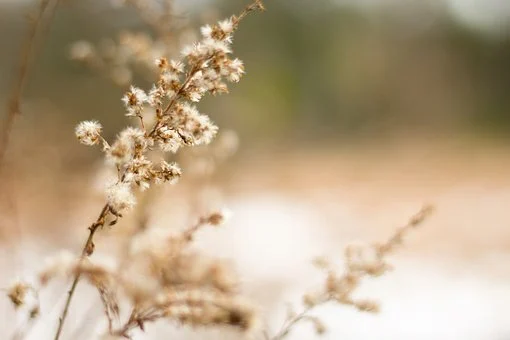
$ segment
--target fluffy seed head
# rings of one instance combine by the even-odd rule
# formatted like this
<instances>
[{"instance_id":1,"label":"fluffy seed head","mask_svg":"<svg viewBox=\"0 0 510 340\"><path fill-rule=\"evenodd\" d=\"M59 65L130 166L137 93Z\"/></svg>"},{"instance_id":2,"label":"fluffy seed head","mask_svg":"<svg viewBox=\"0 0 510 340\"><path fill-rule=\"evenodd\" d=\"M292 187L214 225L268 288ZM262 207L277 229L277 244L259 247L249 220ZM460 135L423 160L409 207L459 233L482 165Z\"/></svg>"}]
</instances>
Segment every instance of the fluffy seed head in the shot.
<instances>
[{"instance_id":1,"label":"fluffy seed head","mask_svg":"<svg viewBox=\"0 0 510 340\"><path fill-rule=\"evenodd\" d=\"M107 201L109 205L115 212L119 213L123 211L132 209L136 203L136 199L131 189L130 184L126 183L117 183L112 185L107 188L106 195Z\"/></svg>"},{"instance_id":2,"label":"fluffy seed head","mask_svg":"<svg viewBox=\"0 0 510 340\"><path fill-rule=\"evenodd\" d=\"M100 134L102 130L102 127L100 123L96 121L83 121L76 126L75 130L75 134L78 139L82 144L90 146L94 145L99 143L100 139Z\"/></svg>"},{"instance_id":3,"label":"fluffy seed head","mask_svg":"<svg viewBox=\"0 0 510 340\"><path fill-rule=\"evenodd\" d=\"M146 93L142 89L132 86L131 86L130 90L122 97L122 101L125 105L127 111L126 116L135 116L140 114L143 109L144 103L148 102L148 97Z\"/></svg>"},{"instance_id":4,"label":"fluffy seed head","mask_svg":"<svg viewBox=\"0 0 510 340\"><path fill-rule=\"evenodd\" d=\"M163 160L162 159L160 167L161 169L159 175L159 176L155 178L161 182L169 182L170 184L174 184L178 181L182 174L182 171L176 163L169 163Z\"/></svg>"}]
</instances>

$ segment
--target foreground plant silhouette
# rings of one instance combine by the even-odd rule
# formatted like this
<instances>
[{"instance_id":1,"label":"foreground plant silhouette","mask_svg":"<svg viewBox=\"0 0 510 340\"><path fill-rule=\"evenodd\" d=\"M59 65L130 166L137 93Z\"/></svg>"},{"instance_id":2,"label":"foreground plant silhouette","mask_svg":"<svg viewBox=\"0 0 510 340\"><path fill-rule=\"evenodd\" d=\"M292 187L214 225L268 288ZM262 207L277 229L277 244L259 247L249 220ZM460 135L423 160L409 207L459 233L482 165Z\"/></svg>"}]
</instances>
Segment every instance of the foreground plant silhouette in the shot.
<instances>
[{"instance_id":1,"label":"foreground plant silhouette","mask_svg":"<svg viewBox=\"0 0 510 340\"><path fill-rule=\"evenodd\" d=\"M242 19L252 11L264 9L262 2L257 0L246 8L239 14L212 26L207 25L201 29L203 38L200 42L184 48L182 52L184 57L182 61L167 60L164 56L156 61L160 71L159 79L148 92L133 86L129 92L122 98L127 111L126 115L136 117L140 120L142 129L129 127L122 131L115 142L110 145L101 135L101 125L94 121L81 122L76 129L76 136L85 145L101 145L106 157L118 170L118 181L107 189L107 201L96 220L89 228L89 235L84 245L81 255L81 260L92 254L95 246L93 239L96 232L107 223L109 216L114 218L110 225L115 224L122 213L132 208L137 202L132 190L136 187L144 191L153 183L169 182L174 184L181 175L181 169L175 164L170 164L163 160L157 166L147 158L147 153L158 147L163 152L175 152L182 147L209 144L219 129L210 120L208 116L200 113L191 102L198 102L206 93L217 94L225 93L229 90L225 81L238 82L244 73L243 63L238 59L230 59L232 36ZM81 270L75 274L55 336L55 340L59 339L77 285L81 276ZM153 108L156 116L155 123L150 129L145 122L146 106Z\"/></svg>"},{"instance_id":2,"label":"foreground plant silhouette","mask_svg":"<svg viewBox=\"0 0 510 340\"><path fill-rule=\"evenodd\" d=\"M194 105L206 94L220 94L228 92L227 82L237 83L244 74L244 64L239 60L230 56L233 35L241 21L251 12L265 9L260 0L255 0L240 13L216 24L201 27L201 41L183 48L181 60L171 60L162 55L154 61L159 77L147 91L133 85L122 98L127 116L135 119L135 125L121 130L114 142L108 142L102 135L102 125L96 121L83 121L75 129L76 138L84 145L97 146L102 150L108 165L116 171L116 179L107 185L106 200L96 219L88 228L88 236L79 256L65 252L55 255L37 274L37 287L26 282L17 282L8 289L8 297L17 308L27 307L31 319L35 319L39 312L38 291L56 277L72 278L54 336L55 340L61 337L77 286L81 279L87 280L98 291L107 323L107 329L103 339L131 338L134 329L144 330L147 323L163 319L190 326L226 326L244 333L265 331L266 338L276 340L286 338L300 321L311 321L320 334L326 329L321 321L309 313L317 306L331 302L353 306L359 310L373 312L377 310L377 303L353 299L351 294L364 276L379 276L389 268L384 259L400 242L406 232L421 223L430 212L430 208L424 208L386 242L366 249L351 247L346 250L346 272L340 275L324 260L319 265L328 272L322 289L303 295L303 312L289 314L281 330L270 336L268 331L261 329L256 306L239 294L237 275L224 260L208 257L194 250L191 245L197 233L206 227L221 226L229 215L222 210L215 210L195 216L195 221L179 232L155 230L141 224L126 238L127 245L117 262L109 262L107 258L90 258L95 251L94 237L104 226L112 226L137 205L138 191L150 190L152 186L167 182L174 185L182 175L180 165L166 161L162 156L166 153L174 154L179 150L211 143L218 132L218 127ZM87 56L87 45L82 44L74 47L73 56ZM129 306L127 319L121 320L125 305ZM145 0L129 0L136 7ZM157 17L164 21L165 16Z\"/></svg>"},{"instance_id":3,"label":"foreground plant silhouette","mask_svg":"<svg viewBox=\"0 0 510 340\"><path fill-rule=\"evenodd\" d=\"M355 299L352 295L364 277L379 277L392 268L386 261L386 257L396 250L402 243L404 237L410 231L423 223L433 211L433 206L426 205L409 220L405 225L397 229L386 242L373 244L372 246L348 246L345 251L345 268L343 272L336 271L327 259L317 259L316 266L326 271L327 275L323 285L320 289L304 294L302 298L303 308L301 312L296 312L291 309L280 331L270 338L273 340L280 340L287 337L297 324L306 321L313 323L317 333L321 334L326 331L326 327L320 319L311 314L316 308L328 303L334 303L346 306L351 306L362 312L375 313L379 311L379 306L375 301Z\"/></svg>"}]
</instances>

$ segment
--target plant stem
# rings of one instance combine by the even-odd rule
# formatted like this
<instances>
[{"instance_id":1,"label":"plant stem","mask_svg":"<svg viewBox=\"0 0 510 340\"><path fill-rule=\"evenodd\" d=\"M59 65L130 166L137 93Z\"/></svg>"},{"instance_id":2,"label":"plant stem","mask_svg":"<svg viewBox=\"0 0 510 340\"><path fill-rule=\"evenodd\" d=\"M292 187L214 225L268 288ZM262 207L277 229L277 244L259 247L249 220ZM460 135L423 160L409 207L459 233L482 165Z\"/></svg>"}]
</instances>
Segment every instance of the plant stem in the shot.
<instances>
[{"instance_id":1,"label":"plant stem","mask_svg":"<svg viewBox=\"0 0 510 340\"><path fill-rule=\"evenodd\" d=\"M271 338L271 340L280 340L286 337L287 336L294 325L299 322L303 319L307 317L308 313L316 306L312 306L310 307L306 307L303 311L289 319L284 324L282 328L276 335Z\"/></svg>"},{"instance_id":2,"label":"plant stem","mask_svg":"<svg viewBox=\"0 0 510 340\"><path fill-rule=\"evenodd\" d=\"M84 259L92 254L94 250L93 238L96 232L100 227L104 226L106 217L110 211L109 205L105 203L105 205L102 209L100 214L97 219L89 228L89 235L85 243L81 254L80 261L81 263ZM55 335L54 340L59 340L63 327L65 321L68 313L70 304L78 283L81 277L81 272L77 271L74 277L73 282L69 290L64 309L59 319L59 323L57 331Z\"/></svg>"},{"instance_id":3,"label":"plant stem","mask_svg":"<svg viewBox=\"0 0 510 340\"><path fill-rule=\"evenodd\" d=\"M0 162L2 162L8 145L13 124L17 115L21 114L21 99L25 83L28 76L31 61L35 53L37 38L45 33L44 24L49 25L52 19L58 4L60 0L41 0L39 6L35 19L30 18L31 21L28 34L21 53L19 70L14 81L7 109L7 115L1 131L0 148ZM44 21L45 17L45 13L48 13L46 22Z\"/></svg>"}]
</instances>

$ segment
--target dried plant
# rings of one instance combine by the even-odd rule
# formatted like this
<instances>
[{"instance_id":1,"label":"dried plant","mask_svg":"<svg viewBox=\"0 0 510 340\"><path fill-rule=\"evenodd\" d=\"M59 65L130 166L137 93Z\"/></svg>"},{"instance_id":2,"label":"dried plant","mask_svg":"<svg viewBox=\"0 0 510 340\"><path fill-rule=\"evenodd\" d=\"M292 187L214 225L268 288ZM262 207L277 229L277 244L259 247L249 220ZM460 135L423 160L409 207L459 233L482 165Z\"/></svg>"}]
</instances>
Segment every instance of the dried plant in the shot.
<instances>
[{"instance_id":1,"label":"dried plant","mask_svg":"<svg viewBox=\"0 0 510 340\"><path fill-rule=\"evenodd\" d=\"M348 247L345 254L346 268L343 274L338 273L326 260L317 261L317 265L328 272L322 289L303 295L303 312L290 312L281 330L271 338L261 325L258 307L241 294L238 275L225 260L208 256L194 248L193 241L205 226L220 227L228 217L228 212L194 204L196 222L179 231L156 228L148 224L148 208L155 197L147 195L155 185L178 182L183 173L179 164L194 160L195 166L187 166L191 175L196 168L203 178L200 184L206 184L215 165L230 155L237 146L235 134L227 133L206 150L218 133L218 127L195 106L206 94L228 94L228 83L237 83L244 74L243 62L232 56L233 35L242 20L251 12L264 9L261 0L255 0L238 15L201 28L201 40L182 49L182 59L167 58L175 51L174 28L169 19L174 17L172 1L124 0L124 4L133 6L156 34L156 38L140 33L123 33L117 43L111 43L102 52L88 42L80 41L71 47L71 56L105 73L120 85L131 82L133 65L142 65L155 80L147 91L132 85L122 98L126 116L134 118L134 126L125 127L112 142L103 138L103 126L95 120L80 122L75 129L76 138L86 146L98 146L104 155L105 162L116 174L116 179L105 185L105 202L96 219L88 228L88 236L79 256L64 251L48 259L33 281L17 281L7 289L7 295L16 309L24 309L29 320L36 320L40 309L38 293L57 278L72 279L53 339L60 340L78 283L84 279L97 290L107 324L102 339L132 338L134 329L144 330L149 323L161 320L192 327L227 327L242 333L256 335L264 331L268 339L279 340L289 335L295 325L303 321L311 321L319 334L327 330L320 319L310 314L314 308L329 302L352 306L361 311L375 312L379 307L374 301L354 299L352 295L363 277L383 275L390 266L384 261L400 242L407 231L419 225L432 210L428 207L424 208L386 242L368 248ZM140 217L137 224L115 240L121 250L114 255L95 257L95 235L104 228L116 225L120 218L137 207ZM25 332L16 332L14 338L22 338ZM26 76L22 72L20 90ZM169 162L168 155L179 162Z\"/></svg>"},{"instance_id":2,"label":"dried plant","mask_svg":"<svg viewBox=\"0 0 510 340\"><path fill-rule=\"evenodd\" d=\"M40 0L38 8L35 13L30 13L28 17L29 25L29 30L24 44L22 48L20 59L19 70L15 77L7 109L7 114L0 136L0 164L1 164L8 146L10 135L16 116L21 114L21 99L29 73L29 69L37 46L37 39L43 39L48 26L51 22L60 0Z\"/></svg>"},{"instance_id":3,"label":"dried plant","mask_svg":"<svg viewBox=\"0 0 510 340\"><path fill-rule=\"evenodd\" d=\"M97 230L106 224L108 218L113 217L110 225L115 224L122 213L131 209L137 203L133 190L136 186L141 190L145 190L153 183L157 184L165 182L175 183L181 175L181 171L177 164L171 164L162 159L157 166L148 158L148 154L156 148L164 152L175 152L182 147L209 144L217 132L217 126L212 123L207 115L201 114L191 102L198 102L206 93L217 94L225 93L229 90L225 81L238 82L244 73L243 63L238 59L230 59L232 35L243 18L252 11L265 9L260 1L256 1L247 7L237 16L233 16L213 26L206 25L202 29L203 40L183 49L183 59L178 61L164 58L157 59L156 63L160 70L159 78L148 92L136 87L132 86L122 99L127 111L126 115L140 119L141 129L129 127L120 132L116 140L110 145L101 135L102 126L96 121L84 121L78 125L75 132L81 143L90 146L100 144L107 160L118 169L118 180L107 188L106 195L107 201L95 222L89 227L90 233L82 251L81 260L93 253L94 247L93 237ZM76 286L81 276L80 270L75 275L59 324L55 339L60 336ZM150 125L144 121L148 118L155 122ZM147 117L152 113L154 117ZM152 109L149 113L147 107Z\"/></svg>"},{"instance_id":4,"label":"dried plant","mask_svg":"<svg viewBox=\"0 0 510 340\"><path fill-rule=\"evenodd\" d=\"M256 308L238 294L238 280L234 271L224 261L209 258L193 250L191 246L194 235L206 226L220 226L227 216L221 211L215 211L199 219L196 224L180 232L173 232L149 229L131 238L129 250L119 263L104 257L97 261L76 259L72 254L65 252L51 259L38 275L38 285L45 286L50 280L59 276L72 277L79 275L85 278L98 290L108 322L108 334L128 338L133 327L144 329L146 323L163 318L181 324L193 326L213 326L226 325L245 331L253 330L256 325ZM119 322L119 301L121 297L130 302L131 312L129 318L123 323Z\"/></svg>"},{"instance_id":5,"label":"dried plant","mask_svg":"<svg viewBox=\"0 0 510 340\"><path fill-rule=\"evenodd\" d=\"M315 262L316 266L326 271L327 275L323 286L318 290L304 294L302 298L303 310L298 313L290 309L286 320L280 331L270 339L279 340L289 335L295 325L303 321L308 321L313 324L317 333L322 335L327 329L320 319L310 314L317 307L332 302L341 305L351 306L360 311L375 313L379 311L379 306L375 301L355 299L352 295L364 277L379 277L392 267L386 261L386 257L396 249L402 242L404 236L411 230L418 226L430 215L433 210L431 206L425 206L402 227L398 228L395 232L386 242L374 244L370 247L358 246L348 246L345 251L345 269L343 273L338 273L326 259L318 258Z\"/></svg>"}]
</instances>

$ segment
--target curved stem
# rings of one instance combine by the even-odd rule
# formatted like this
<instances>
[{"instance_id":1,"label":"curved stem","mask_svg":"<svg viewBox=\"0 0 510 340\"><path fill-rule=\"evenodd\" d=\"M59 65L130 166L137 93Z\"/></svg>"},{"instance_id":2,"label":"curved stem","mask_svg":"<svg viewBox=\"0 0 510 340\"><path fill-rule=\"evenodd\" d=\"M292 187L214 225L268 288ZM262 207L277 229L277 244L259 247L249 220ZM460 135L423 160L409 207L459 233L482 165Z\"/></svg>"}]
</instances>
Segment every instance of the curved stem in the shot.
<instances>
[{"instance_id":1,"label":"curved stem","mask_svg":"<svg viewBox=\"0 0 510 340\"><path fill-rule=\"evenodd\" d=\"M308 312L309 312L316 306L311 306L313 307L308 307L303 310L303 311L296 315L292 318L288 320L284 324L282 328L276 335L271 338L271 340L279 340L285 338L289 333L293 326L300 321L308 316Z\"/></svg>"},{"instance_id":2,"label":"curved stem","mask_svg":"<svg viewBox=\"0 0 510 340\"><path fill-rule=\"evenodd\" d=\"M59 0L41 0L37 14L30 24L29 31L21 53L19 70L15 79L10 96L7 109L7 115L1 132L0 145L0 163L3 159L9 142L10 135L16 116L21 114L20 103L24 88L25 83L28 76L31 61L35 52L37 36L43 35L45 23L49 25L57 7ZM48 13L46 22L44 21L45 17L45 13Z\"/></svg>"}]
</instances>

